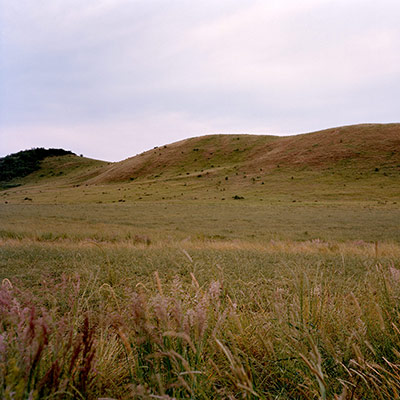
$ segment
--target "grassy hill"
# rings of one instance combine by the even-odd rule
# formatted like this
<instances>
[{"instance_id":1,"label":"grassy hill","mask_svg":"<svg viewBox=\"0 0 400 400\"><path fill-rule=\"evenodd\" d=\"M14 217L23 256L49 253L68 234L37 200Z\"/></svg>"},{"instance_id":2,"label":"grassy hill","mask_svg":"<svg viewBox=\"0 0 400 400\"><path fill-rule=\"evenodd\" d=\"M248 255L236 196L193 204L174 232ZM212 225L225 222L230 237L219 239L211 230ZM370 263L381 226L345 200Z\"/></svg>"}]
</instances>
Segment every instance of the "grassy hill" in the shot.
<instances>
[{"instance_id":1,"label":"grassy hill","mask_svg":"<svg viewBox=\"0 0 400 400\"><path fill-rule=\"evenodd\" d=\"M331 129L312 133L286 137L259 135L211 135L189 139L159 147L115 164L106 171L93 179L92 183L116 182L145 177L178 176L203 172L219 176L223 171L242 170L265 173L280 167L295 170L307 168L322 169L333 167L340 169L344 167L360 167L364 169L387 168L397 167L400 162L400 124L365 124Z\"/></svg>"},{"instance_id":2,"label":"grassy hill","mask_svg":"<svg viewBox=\"0 0 400 400\"><path fill-rule=\"evenodd\" d=\"M67 182L86 180L98 173L98 168L109 164L108 163L83 157L80 157L70 151L58 149L33 148L35 149L25 150L0 158L0 186L4 189L29 184L39 184L49 179L59 182L65 180L63 178L68 177Z\"/></svg>"},{"instance_id":3,"label":"grassy hill","mask_svg":"<svg viewBox=\"0 0 400 400\"><path fill-rule=\"evenodd\" d=\"M40 169L41 160L50 157L70 155L74 155L71 151L67 151L62 149L55 149L33 148L35 149L26 150L15 153L2 158L0 158L0 187L5 188L17 186L20 185L12 182L24 177Z\"/></svg>"},{"instance_id":4,"label":"grassy hill","mask_svg":"<svg viewBox=\"0 0 400 400\"><path fill-rule=\"evenodd\" d=\"M46 183L70 185L85 182L101 172L110 163L79 156L72 154L68 155L53 157L46 157L41 163L39 169L25 178L22 182L25 184L42 184Z\"/></svg>"},{"instance_id":5,"label":"grassy hill","mask_svg":"<svg viewBox=\"0 0 400 400\"><path fill-rule=\"evenodd\" d=\"M400 175L400 124L363 124L286 137L259 135L212 135L197 137L158 147L120 162L110 163L69 155L45 158L36 172L11 182L24 185L19 188L10 189L2 196L7 196L7 201L18 202L34 194L36 201L50 203L61 201L72 203L81 202L124 202L128 201L195 200L216 201L242 199L257 201L331 201L335 200L378 201L396 201L400 194L398 182ZM57 195L61 187L64 191L62 197Z\"/></svg>"}]
</instances>

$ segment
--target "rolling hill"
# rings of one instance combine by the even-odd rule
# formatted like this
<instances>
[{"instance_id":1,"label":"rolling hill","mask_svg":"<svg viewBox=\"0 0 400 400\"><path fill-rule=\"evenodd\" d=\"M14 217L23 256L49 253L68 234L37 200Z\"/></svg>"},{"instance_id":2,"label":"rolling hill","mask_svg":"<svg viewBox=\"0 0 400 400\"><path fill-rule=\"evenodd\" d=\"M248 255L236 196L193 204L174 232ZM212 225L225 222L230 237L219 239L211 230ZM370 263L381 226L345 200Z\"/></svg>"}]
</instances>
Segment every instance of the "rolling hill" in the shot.
<instances>
[{"instance_id":1,"label":"rolling hill","mask_svg":"<svg viewBox=\"0 0 400 400\"><path fill-rule=\"evenodd\" d=\"M205 199L212 200L237 198L302 200L314 198L321 199L339 198L356 199L394 199L400 196L400 124L363 124L329 129L316 132L285 137L262 135L210 135L192 138L161 146L119 162L109 163L68 154L44 158L40 163L39 168L29 175L12 179L6 186L21 186L17 188L10 188L6 192L10 199L33 191L37 200L48 201L60 189L75 189L63 197L66 201L75 202L84 201L95 202L151 200ZM52 192L49 198L42 194ZM77 189L84 186L86 190Z\"/></svg>"},{"instance_id":2,"label":"rolling hill","mask_svg":"<svg viewBox=\"0 0 400 400\"><path fill-rule=\"evenodd\" d=\"M90 183L102 183L126 181L143 177L166 176L179 176L184 173L196 173L200 170L219 175L224 171L234 169L255 172L265 169L269 171L278 167L295 170L307 168L322 169L332 167L340 168L346 166L367 169L383 167L396 167L400 162L400 124L366 124L335 128L317 132L286 137L259 135L212 135L193 138L159 147L123 161L114 164L97 176L91 179Z\"/></svg>"}]
</instances>

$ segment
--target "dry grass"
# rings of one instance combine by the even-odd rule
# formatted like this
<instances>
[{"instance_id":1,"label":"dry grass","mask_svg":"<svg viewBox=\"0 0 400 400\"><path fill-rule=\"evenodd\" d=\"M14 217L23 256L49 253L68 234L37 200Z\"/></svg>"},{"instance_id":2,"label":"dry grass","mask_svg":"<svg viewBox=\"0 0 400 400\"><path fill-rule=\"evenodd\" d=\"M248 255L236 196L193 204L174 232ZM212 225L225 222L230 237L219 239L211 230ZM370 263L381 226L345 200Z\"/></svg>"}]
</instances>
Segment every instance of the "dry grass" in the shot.
<instances>
[{"instance_id":1,"label":"dry grass","mask_svg":"<svg viewBox=\"0 0 400 400\"><path fill-rule=\"evenodd\" d=\"M317 239L300 242L277 240L273 240L266 242L235 240L226 241L222 240L186 239L179 241L152 241L147 235L137 235L127 239L122 239L117 241L104 239L100 241L91 239L72 239L65 237L50 237L46 239L42 237L8 238L0 238L0 247L5 245L17 248L22 246L38 244L49 248L82 249L100 245L104 250L111 249L117 250L132 249L137 249L149 251L155 250L182 249L182 251L190 250L237 251L250 251L258 253L273 254L303 255L310 254L327 255L360 256L377 259L381 257L395 259L400 257L400 247L399 243L377 242L366 242L361 240L346 242L331 241L329 242Z\"/></svg>"},{"instance_id":2,"label":"dry grass","mask_svg":"<svg viewBox=\"0 0 400 400\"><path fill-rule=\"evenodd\" d=\"M221 269L218 278L201 283L193 273L165 280L163 274L157 271L146 280L132 285L121 282L107 283L102 276L89 274L85 278L62 275L59 279L44 282L39 295L31 289L16 286L8 279L3 280L0 290L1 337L0 348L0 394L4 399L67 398L171 398L334 399L396 399L399 391L400 317L397 305L400 294L400 270L394 265L372 264L358 282L337 281L334 270L330 276L308 265L299 264L283 273L279 280L247 280L237 287ZM188 251L185 256L190 264L196 263Z\"/></svg>"}]
</instances>

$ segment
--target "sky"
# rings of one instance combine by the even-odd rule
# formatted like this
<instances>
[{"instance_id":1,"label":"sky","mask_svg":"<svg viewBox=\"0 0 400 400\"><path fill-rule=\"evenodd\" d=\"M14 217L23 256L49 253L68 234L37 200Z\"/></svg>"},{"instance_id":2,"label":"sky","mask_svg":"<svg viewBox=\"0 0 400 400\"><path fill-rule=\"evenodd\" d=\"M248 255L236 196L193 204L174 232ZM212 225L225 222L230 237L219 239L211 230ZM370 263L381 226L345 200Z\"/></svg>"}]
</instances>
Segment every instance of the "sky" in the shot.
<instances>
[{"instance_id":1,"label":"sky","mask_svg":"<svg viewBox=\"0 0 400 400\"><path fill-rule=\"evenodd\" d=\"M35 147L51 147L64 148L89 157L110 161L118 161L154 147L190 137L216 133L243 133L289 135L350 124L400 122L400 0L392 0L84 0L0 0L0 156Z\"/></svg>"}]
</instances>

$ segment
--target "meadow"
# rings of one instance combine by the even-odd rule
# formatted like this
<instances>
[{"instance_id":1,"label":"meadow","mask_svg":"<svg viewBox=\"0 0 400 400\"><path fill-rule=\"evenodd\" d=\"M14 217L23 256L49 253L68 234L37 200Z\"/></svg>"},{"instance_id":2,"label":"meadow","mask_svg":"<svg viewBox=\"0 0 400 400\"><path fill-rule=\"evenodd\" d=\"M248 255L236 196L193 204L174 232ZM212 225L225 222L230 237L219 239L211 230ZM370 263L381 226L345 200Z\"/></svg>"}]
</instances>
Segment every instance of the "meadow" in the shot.
<instances>
[{"instance_id":1,"label":"meadow","mask_svg":"<svg viewBox=\"0 0 400 400\"><path fill-rule=\"evenodd\" d=\"M400 294L399 241L400 210L394 202L352 201L293 202L288 198L283 202L238 200L214 201L143 201L100 204L38 204L21 200L0 205L0 328L0 395L6 399L80 398L85 399L212 399L395 399L400 394L400 339L399 298Z\"/></svg>"}]
</instances>

